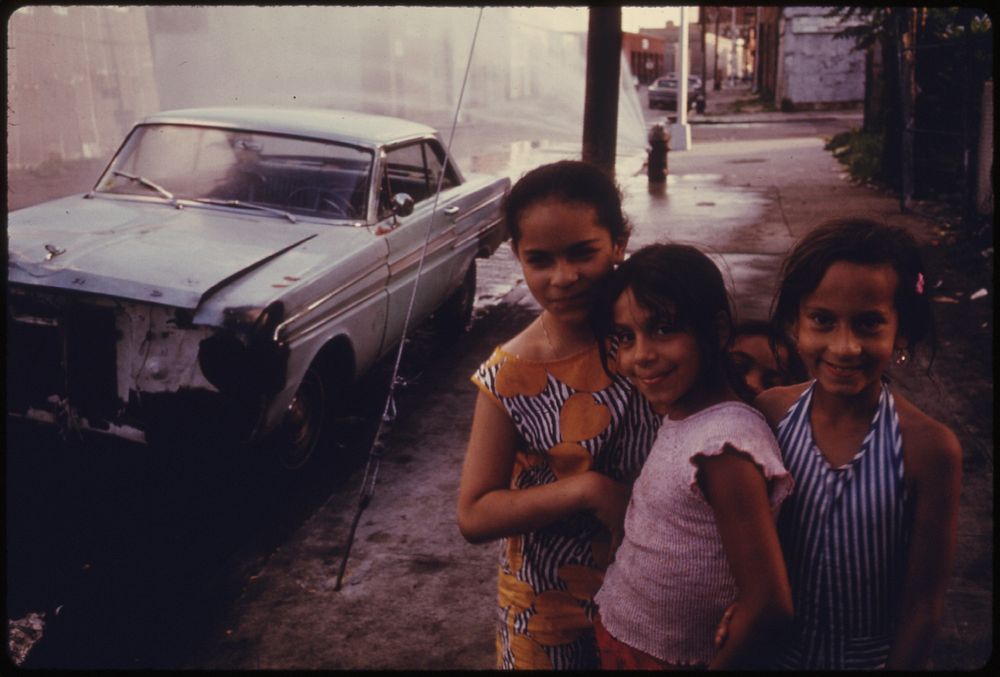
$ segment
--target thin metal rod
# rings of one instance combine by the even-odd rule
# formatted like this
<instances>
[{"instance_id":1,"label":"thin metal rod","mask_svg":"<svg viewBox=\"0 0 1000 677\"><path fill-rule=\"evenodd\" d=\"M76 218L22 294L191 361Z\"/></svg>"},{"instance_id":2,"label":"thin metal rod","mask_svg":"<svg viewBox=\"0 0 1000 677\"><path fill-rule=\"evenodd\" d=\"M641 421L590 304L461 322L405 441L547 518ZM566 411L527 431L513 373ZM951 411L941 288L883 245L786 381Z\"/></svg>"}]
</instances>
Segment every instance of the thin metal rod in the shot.
<instances>
[{"instance_id":1,"label":"thin metal rod","mask_svg":"<svg viewBox=\"0 0 1000 677\"><path fill-rule=\"evenodd\" d=\"M438 213L438 204L443 180L448 166L451 162L451 148L468 79L484 8L480 7L471 43L465 71L445 151L446 155L444 166L438 178L433 205L411 295L404 320L402 336L399 344L385 405L373 442L369 452L356 511L348 536L348 540L340 566L334 590L340 590L356 531L361 515L370 503L377 480L382 454L396 417L395 388L399 382L398 375L415 300L435 219Z\"/></svg>"}]
</instances>

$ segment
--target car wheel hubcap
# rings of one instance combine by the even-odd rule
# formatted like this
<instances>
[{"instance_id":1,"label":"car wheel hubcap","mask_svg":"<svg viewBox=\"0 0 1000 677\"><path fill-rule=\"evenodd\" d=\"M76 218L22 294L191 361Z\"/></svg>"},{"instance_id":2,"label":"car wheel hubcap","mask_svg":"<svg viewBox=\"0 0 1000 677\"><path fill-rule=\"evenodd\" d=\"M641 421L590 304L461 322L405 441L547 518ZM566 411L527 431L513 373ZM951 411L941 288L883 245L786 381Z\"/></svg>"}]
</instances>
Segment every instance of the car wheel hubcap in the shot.
<instances>
[{"instance_id":1,"label":"car wheel hubcap","mask_svg":"<svg viewBox=\"0 0 1000 677\"><path fill-rule=\"evenodd\" d=\"M323 406L324 396L322 382L318 377L310 372L289 405L284 418L284 431L278 452L278 457L282 466L289 469L300 469L311 457L318 443L323 427Z\"/></svg>"}]
</instances>

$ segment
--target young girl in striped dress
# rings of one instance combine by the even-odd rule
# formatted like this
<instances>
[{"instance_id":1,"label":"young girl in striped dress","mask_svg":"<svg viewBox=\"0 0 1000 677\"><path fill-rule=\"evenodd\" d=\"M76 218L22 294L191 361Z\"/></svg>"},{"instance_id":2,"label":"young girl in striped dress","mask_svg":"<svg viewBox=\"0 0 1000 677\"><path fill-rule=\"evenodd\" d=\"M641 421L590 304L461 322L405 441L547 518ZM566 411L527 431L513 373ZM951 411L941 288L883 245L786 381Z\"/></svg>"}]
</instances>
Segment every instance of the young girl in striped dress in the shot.
<instances>
[{"instance_id":1,"label":"young girl in striped dress","mask_svg":"<svg viewBox=\"0 0 1000 677\"><path fill-rule=\"evenodd\" d=\"M598 663L593 624L594 596L609 560L613 531L620 531L631 482L639 472L661 419L624 378L603 370L598 345L587 319L596 290L624 255L629 233L616 186L599 168L577 161L561 161L531 170L512 187L505 210L514 250L528 288L543 310L532 323L493 353L472 378L479 390L459 491L458 522L462 534L473 544L500 538L496 645L498 668L595 669Z\"/></svg>"},{"instance_id":2,"label":"young girl in striped dress","mask_svg":"<svg viewBox=\"0 0 1000 677\"><path fill-rule=\"evenodd\" d=\"M785 464L796 481L796 490L783 507L778 527L793 592L796 636L776 662L778 667L805 669L924 668L942 611L947 580L953 559L961 473L961 449L954 433L916 408L891 387L884 374L891 361L901 365L919 342L932 334L930 309L918 245L906 231L860 218L828 223L805 236L785 260L772 321L792 337L813 381L764 391L755 402L776 429Z\"/></svg>"}]
</instances>

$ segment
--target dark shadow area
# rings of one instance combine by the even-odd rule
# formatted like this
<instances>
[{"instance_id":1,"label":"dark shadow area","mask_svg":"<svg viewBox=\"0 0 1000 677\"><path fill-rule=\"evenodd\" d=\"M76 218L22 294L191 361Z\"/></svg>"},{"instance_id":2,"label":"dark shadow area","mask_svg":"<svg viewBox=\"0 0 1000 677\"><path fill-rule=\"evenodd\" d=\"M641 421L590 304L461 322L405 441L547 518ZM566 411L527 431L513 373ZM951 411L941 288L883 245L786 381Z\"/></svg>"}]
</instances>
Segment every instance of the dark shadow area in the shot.
<instances>
[{"instance_id":1,"label":"dark shadow area","mask_svg":"<svg viewBox=\"0 0 1000 677\"><path fill-rule=\"evenodd\" d=\"M167 451L98 436L69 442L38 426L9 420L6 436L7 618L16 620L32 612L45 613L43 636L31 649L22 667L49 669L181 669L205 637L218 627L246 580L262 563L335 492L350 490L352 479L362 473L383 405L396 354L392 352L353 388L350 411L339 421L338 448L298 472L279 471L262 450L189 440ZM447 357L448 345L427 328L418 328L409 339L400 374L406 385L396 396L401 409L420 396L425 372Z\"/></svg>"},{"instance_id":2,"label":"dark shadow area","mask_svg":"<svg viewBox=\"0 0 1000 677\"><path fill-rule=\"evenodd\" d=\"M250 551L264 557L309 515L354 470L363 441L349 440L344 458L325 458L307 473L278 475L254 450L211 447L193 441L186 445L186 464L168 463L151 455L155 450L105 439L89 439L70 446L48 434L22 425L7 428L7 614L14 620L32 611L45 612L44 636L29 653L24 668L176 668L238 589L239 572L233 571L236 553Z\"/></svg>"}]
</instances>

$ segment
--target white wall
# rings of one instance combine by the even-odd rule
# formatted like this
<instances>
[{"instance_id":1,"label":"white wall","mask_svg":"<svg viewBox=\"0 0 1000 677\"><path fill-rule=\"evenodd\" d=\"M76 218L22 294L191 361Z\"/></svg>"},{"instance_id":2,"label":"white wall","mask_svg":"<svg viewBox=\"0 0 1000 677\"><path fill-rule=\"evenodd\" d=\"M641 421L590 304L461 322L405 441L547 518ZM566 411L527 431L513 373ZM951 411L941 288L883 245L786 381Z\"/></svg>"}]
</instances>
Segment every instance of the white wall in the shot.
<instances>
[{"instance_id":1,"label":"white wall","mask_svg":"<svg viewBox=\"0 0 1000 677\"><path fill-rule=\"evenodd\" d=\"M865 77L864 52L853 50L853 40L837 39L833 36L843 28L836 18L825 18L830 7L785 7L783 14L784 19L781 40L781 64L779 70L777 101L787 100L798 106L863 102Z\"/></svg>"}]
</instances>

